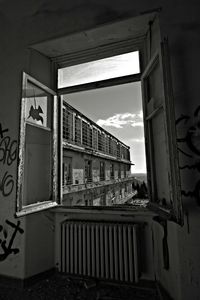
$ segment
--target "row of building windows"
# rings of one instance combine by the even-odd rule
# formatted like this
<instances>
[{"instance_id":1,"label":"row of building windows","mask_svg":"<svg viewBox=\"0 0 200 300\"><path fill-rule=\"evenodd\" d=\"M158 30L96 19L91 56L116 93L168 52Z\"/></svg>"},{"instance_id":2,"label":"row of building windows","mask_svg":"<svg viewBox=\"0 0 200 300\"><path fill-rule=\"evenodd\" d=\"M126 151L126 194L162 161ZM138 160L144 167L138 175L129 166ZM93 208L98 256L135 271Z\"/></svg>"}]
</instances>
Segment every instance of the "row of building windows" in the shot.
<instances>
[{"instance_id":1,"label":"row of building windows","mask_svg":"<svg viewBox=\"0 0 200 300\"><path fill-rule=\"evenodd\" d=\"M112 156L123 159L130 160L130 154L129 147L123 144L108 133L102 129L98 127L91 121L85 118L81 115L75 110L66 103L64 101L63 110L63 139L71 143L83 146L87 148L93 149Z\"/></svg>"},{"instance_id":2,"label":"row of building windows","mask_svg":"<svg viewBox=\"0 0 200 300\"><path fill-rule=\"evenodd\" d=\"M83 205L88 206L95 206L93 205L103 206L120 204L124 204L124 198L125 198L133 192L132 185L130 184L126 184L121 188L118 186L110 190L99 195L97 199L96 200L92 194L88 194L84 195L84 200Z\"/></svg>"},{"instance_id":3,"label":"row of building windows","mask_svg":"<svg viewBox=\"0 0 200 300\"><path fill-rule=\"evenodd\" d=\"M80 184L86 183L90 183L94 181L98 181L111 180L119 178L125 178L129 176L130 169L130 165L123 164L122 167L119 163L117 170L114 164L115 163L110 163L110 168L108 169L105 168L105 162L103 161L99 161L99 169L95 168L96 169L93 169L92 162L92 160L86 159L85 162L84 173L83 170L79 169L73 170L76 172L73 172L72 163L72 158L70 157L66 157L65 155L64 159L63 164L63 185Z\"/></svg>"},{"instance_id":4,"label":"row of building windows","mask_svg":"<svg viewBox=\"0 0 200 300\"><path fill-rule=\"evenodd\" d=\"M71 194L65 193L64 196L64 201L65 205L71 206L75 205L88 206L106 206L119 205L126 204L128 200L132 198L132 197L135 192L134 190L131 182L125 182L121 183L118 183L113 186L96 187L95 189L83 191L82 193L75 193Z\"/></svg>"}]
</instances>

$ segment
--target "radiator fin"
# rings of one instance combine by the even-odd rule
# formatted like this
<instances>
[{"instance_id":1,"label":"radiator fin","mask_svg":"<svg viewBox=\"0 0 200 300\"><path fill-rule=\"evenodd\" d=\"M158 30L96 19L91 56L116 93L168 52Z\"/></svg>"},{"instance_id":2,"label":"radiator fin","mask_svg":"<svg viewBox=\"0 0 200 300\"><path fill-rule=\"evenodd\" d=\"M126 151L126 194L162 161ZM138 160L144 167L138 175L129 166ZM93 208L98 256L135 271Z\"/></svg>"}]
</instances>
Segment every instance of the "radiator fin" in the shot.
<instances>
[{"instance_id":1,"label":"radiator fin","mask_svg":"<svg viewBox=\"0 0 200 300\"><path fill-rule=\"evenodd\" d=\"M61 245L60 268L61 272L86 276L102 279L108 279L126 282L137 282L139 277L138 274L138 258L137 225L133 224L119 223L120 224L92 222L70 221L61 222Z\"/></svg>"}]
</instances>

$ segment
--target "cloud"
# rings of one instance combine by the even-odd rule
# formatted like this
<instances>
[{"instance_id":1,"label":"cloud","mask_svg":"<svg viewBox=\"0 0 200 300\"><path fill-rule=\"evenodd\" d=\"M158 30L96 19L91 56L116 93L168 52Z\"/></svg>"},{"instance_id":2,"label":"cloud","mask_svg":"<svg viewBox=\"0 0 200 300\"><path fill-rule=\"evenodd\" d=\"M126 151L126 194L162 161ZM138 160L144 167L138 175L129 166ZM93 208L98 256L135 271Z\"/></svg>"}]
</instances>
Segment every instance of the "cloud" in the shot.
<instances>
[{"instance_id":1,"label":"cloud","mask_svg":"<svg viewBox=\"0 0 200 300\"><path fill-rule=\"evenodd\" d=\"M144 137L142 138L134 138L130 140L133 142L140 143L144 143L145 139L144 141Z\"/></svg>"},{"instance_id":2,"label":"cloud","mask_svg":"<svg viewBox=\"0 0 200 300\"><path fill-rule=\"evenodd\" d=\"M133 121L131 125L133 127L143 127L143 122Z\"/></svg>"},{"instance_id":3,"label":"cloud","mask_svg":"<svg viewBox=\"0 0 200 300\"><path fill-rule=\"evenodd\" d=\"M127 113L120 114L116 114L106 119L99 119L97 122L98 125L101 126L109 127L122 128L126 126L126 125L130 125L133 127L143 127L143 114L141 110L139 113L132 114L127 112Z\"/></svg>"}]
</instances>

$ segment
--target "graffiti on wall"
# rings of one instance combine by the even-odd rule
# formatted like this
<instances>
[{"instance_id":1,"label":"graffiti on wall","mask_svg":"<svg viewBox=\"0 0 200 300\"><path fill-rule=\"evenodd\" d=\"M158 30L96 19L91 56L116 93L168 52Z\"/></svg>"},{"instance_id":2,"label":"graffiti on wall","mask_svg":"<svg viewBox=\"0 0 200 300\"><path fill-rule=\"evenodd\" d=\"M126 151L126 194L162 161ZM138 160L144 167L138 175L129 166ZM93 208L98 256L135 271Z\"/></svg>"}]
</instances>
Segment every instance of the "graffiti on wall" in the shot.
<instances>
[{"instance_id":1,"label":"graffiti on wall","mask_svg":"<svg viewBox=\"0 0 200 300\"><path fill-rule=\"evenodd\" d=\"M10 195L13 190L15 182L14 181L13 176L10 172L9 168L17 158L17 141L12 139L8 134L9 130L8 128L3 128L0 122L0 196L6 197ZM23 234L24 230L20 226L20 220L15 223L10 221L6 219L4 225L0 224L0 262L6 260L8 256L12 254L16 255L20 250L14 246L15 239L18 234Z\"/></svg>"},{"instance_id":2,"label":"graffiti on wall","mask_svg":"<svg viewBox=\"0 0 200 300\"><path fill-rule=\"evenodd\" d=\"M9 129L8 128L4 129L3 130L2 125L0 122L0 165L7 167L11 166L14 161L16 160L17 156L17 142L16 140L12 140L10 136L8 134ZM12 192L14 187L14 182L13 177L9 172L7 169L2 175L1 173L0 182L0 193L5 197L9 196Z\"/></svg>"},{"instance_id":3,"label":"graffiti on wall","mask_svg":"<svg viewBox=\"0 0 200 300\"><path fill-rule=\"evenodd\" d=\"M195 110L192 116L186 115L182 115L176 120L176 124L177 128L183 123L186 127L186 131L184 135L184 136L177 138L178 145L178 149L180 153L189 159L193 160L195 157L195 161L180 167L180 170L195 170L199 172L200 172L200 104ZM192 191L188 191L182 190L182 195L186 197L194 197L199 205L200 205L200 181L199 179L196 183L195 181L195 186L193 190ZM182 146L184 146L184 150L183 148Z\"/></svg>"},{"instance_id":4,"label":"graffiti on wall","mask_svg":"<svg viewBox=\"0 0 200 300\"><path fill-rule=\"evenodd\" d=\"M0 225L0 262L1 262L7 259L8 256L12 254L17 255L15 254L19 253L19 249L18 248L14 248L13 245L16 237L18 233L23 234L24 232L24 231L20 226L20 221L16 221L18 222L16 224L8 220L5 221L6 225L7 226ZM11 231L10 235L6 227L10 227L9 228Z\"/></svg>"}]
</instances>

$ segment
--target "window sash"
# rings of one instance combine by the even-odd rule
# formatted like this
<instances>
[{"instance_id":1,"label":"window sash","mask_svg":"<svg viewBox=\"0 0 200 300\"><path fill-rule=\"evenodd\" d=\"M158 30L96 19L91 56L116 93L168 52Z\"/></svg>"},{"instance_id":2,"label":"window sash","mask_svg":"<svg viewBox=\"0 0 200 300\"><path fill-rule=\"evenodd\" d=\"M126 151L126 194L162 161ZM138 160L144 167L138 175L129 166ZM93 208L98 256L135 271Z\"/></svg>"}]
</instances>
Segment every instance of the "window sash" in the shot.
<instances>
[{"instance_id":1,"label":"window sash","mask_svg":"<svg viewBox=\"0 0 200 300\"><path fill-rule=\"evenodd\" d=\"M58 105L57 100L56 93L29 75L23 72L23 81L21 111L20 131L19 154L18 176L17 185L17 210L16 214L19 216L55 206L58 204L59 200L58 195L59 195L58 186L58 173L57 169L58 153L58 138L57 105ZM28 185L24 183L27 179L28 173L25 177L25 168L27 171L27 162L26 155L27 157L26 145L28 137L27 133L29 129L32 133L32 138L36 139L43 137L49 140L50 149L49 150L51 153L50 157L51 163L47 167L49 174L52 174L49 184L51 199L37 200L37 194L36 197L35 202L29 201L29 203L25 202L25 198L31 193L27 189ZM52 100L52 111L48 111L48 106L47 108L47 119L49 113L51 115L50 122L47 120L48 127L40 126L36 124L30 122L26 118L25 110L26 104L28 100L27 96L29 92L28 90L29 82L35 86L42 90L47 94L51 96ZM34 153L35 157L44 153L44 149L36 142L35 147L37 147ZM38 132L34 134L35 130ZM49 139L47 136L48 133ZM45 147L45 140L44 145Z\"/></svg>"},{"instance_id":2,"label":"window sash","mask_svg":"<svg viewBox=\"0 0 200 300\"><path fill-rule=\"evenodd\" d=\"M174 110L172 87L171 81L170 66L167 41L165 41L160 44L160 48L153 56L146 67L141 77L142 83L143 100L144 122L146 149L147 167L148 185L151 203L151 205L167 212L171 215L171 218L179 223L182 223L182 208L180 182L180 176L178 164ZM159 158L162 163L159 162Z\"/></svg>"}]
</instances>

